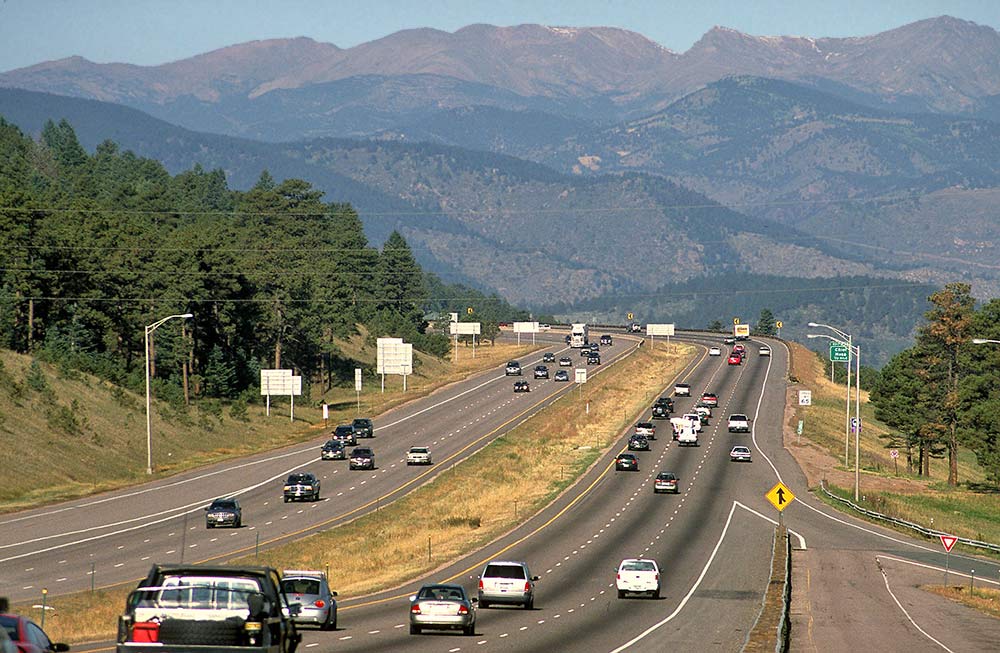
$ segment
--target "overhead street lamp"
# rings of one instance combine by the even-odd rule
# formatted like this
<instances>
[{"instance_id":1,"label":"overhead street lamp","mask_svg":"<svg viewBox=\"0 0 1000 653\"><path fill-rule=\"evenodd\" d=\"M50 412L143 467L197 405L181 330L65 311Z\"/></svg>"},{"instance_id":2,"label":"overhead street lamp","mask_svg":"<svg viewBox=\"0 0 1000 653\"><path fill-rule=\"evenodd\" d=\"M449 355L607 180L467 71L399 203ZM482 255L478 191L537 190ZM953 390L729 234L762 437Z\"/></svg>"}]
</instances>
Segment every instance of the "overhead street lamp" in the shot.
<instances>
[{"instance_id":1,"label":"overhead street lamp","mask_svg":"<svg viewBox=\"0 0 1000 653\"><path fill-rule=\"evenodd\" d=\"M846 468L849 463L850 418L851 390L851 367L852 345L852 336L837 328L829 325L809 321L808 326L814 328L820 327L828 329L836 333L842 338L846 339L846 343L848 348L848 357L846 369L846 407L845 411L846 415L845 420L845 454L844 463ZM831 382L832 378L833 363L831 360ZM810 334L810 338L815 337Z\"/></svg>"},{"instance_id":2,"label":"overhead street lamp","mask_svg":"<svg viewBox=\"0 0 1000 653\"><path fill-rule=\"evenodd\" d=\"M837 343L848 347L849 357L853 354L856 362L856 376L855 429L855 481L854 496L856 503L859 499L860 455L860 434L862 426L860 408L860 345L853 345L828 335L824 334L807 334L807 338L825 338ZM848 394L848 429L850 429L850 407ZM850 362L847 363L849 368Z\"/></svg>"},{"instance_id":3,"label":"overhead street lamp","mask_svg":"<svg viewBox=\"0 0 1000 653\"><path fill-rule=\"evenodd\" d=\"M145 326L144 347L145 359L145 382L146 406L147 475L152 475L151 448L151 402L150 379L150 347L149 343L151 334L161 325L172 319L179 318L185 319L192 318L194 314L188 313L173 315L161 319L153 323Z\"/></svg>"}]
</instances>

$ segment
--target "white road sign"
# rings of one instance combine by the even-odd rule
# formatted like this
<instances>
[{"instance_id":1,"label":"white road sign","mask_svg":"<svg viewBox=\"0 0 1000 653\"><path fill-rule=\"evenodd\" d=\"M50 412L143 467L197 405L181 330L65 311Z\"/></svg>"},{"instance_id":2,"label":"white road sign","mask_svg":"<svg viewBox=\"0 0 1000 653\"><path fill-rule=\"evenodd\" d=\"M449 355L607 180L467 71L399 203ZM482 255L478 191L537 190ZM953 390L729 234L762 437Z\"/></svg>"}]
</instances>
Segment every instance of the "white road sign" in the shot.
<instances>
[{"instance_id":1,"label":"white road sign","mask_svg":"<svg viewBox=\"0 0 1000 653\"><path fill-rule=\"evenodd\" d=\"M362 392L362 372L361 368L355 368L355 388L356 392Z\"/></svg>"},{"instance_id":2,"label":"white road sign","mask_svg":"<svg viewBox=\"0 0 1000 653\"><path fill-rule=\"evenodd\" d=\"M575 368L575 382L579 384L586 383L587 381L587 368Z\"/></svg>"},{"instance_id":3,"label":"white road sign","mask_svg":"<svg viewBox=\"0 0 1000 653\"><path fill-rule=\"evenodd\" d=\"M513 331L516 333L535 333L539 332L539 322L513 322Z\"/></svg>"},{"instance_id":4,"label":"white road sign","mask_svg":"<svg viewBox=\"0 0 1000 653\"><path fill-rule=\"evenodd\" d=\"M450 331L451 335L477 335L481 334L481 322L452 322L450 325Z\"/></svg>"},{"instance_id":5,"label":"white road sign","mask_svg":"<svg viewBox=\"0 0 1000 653\"><path fill-rule=\"evenodd\" d=\"M675 326L672 322L668 324L646 324L646 335L651 336L673 336L675 331Z\"/></svg>"},{"instance_id":6,"label":"white road sign","mask_svg":"<svg viewBox=\"0 0 1000 653\"><path fill-rule=\"evenodd\" d=\"M798 401L800 406L811 406L811 390L800 390L798 393Z\"/></svg>"}]
</instances>

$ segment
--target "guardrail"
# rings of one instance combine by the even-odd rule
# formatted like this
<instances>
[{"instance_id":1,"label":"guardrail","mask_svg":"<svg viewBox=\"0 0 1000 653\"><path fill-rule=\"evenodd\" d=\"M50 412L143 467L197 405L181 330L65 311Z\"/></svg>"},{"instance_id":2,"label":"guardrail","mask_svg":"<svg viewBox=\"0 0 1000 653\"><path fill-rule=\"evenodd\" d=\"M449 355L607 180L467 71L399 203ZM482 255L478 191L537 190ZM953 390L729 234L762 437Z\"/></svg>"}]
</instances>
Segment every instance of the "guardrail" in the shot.
<instances>
[{"instance_id":1,"label":"guardrail","mask_svg":"<svg viewBox=\"0 0 1000 653\"><path fill-rule=\"evenodd\" d=\"M849 506L856 511L869 517L914 530L929 538L936 538L944 535L951 536L952 534L946 532L928 528L916 523L882 514L860 506L849 500L831 493L826 486L826 480L822 479L820 486L824 493L830 498ZM968 546L1000 553L1000 545L958 536L957 541Z\"/></svg>"}]
</instances>

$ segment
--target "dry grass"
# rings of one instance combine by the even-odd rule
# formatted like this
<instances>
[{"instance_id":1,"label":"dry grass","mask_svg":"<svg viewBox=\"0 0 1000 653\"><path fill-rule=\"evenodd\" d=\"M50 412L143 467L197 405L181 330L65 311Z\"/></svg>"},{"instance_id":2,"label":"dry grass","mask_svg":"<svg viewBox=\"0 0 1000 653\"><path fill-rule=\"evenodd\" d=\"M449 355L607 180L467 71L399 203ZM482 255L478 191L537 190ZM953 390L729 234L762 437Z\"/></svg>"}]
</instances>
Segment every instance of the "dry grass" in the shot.
<instances>
[{"instance_id":1,"label":"dry grass","mask_svg":"<svg viewBox=\"0 0 1000 653\"><path fill-rule=\"evenodd\" d=\"M342 597L362 595L402 583L469 552L500 536L539 510L588 468L622 431L631 424L661 390L679 372L692 352L690 348L677 347L673 353L645 348L591 380L581 389L575 388L555 404L457 466L433 477L432 481L399 500L349 524L285 545L261 552L259 558L245 558L244 563L266 564L281 568L326 569ZM51 620L53 637L73 641L111 636L127 590L57 598L50 601L57 609ZM99 624L102 628L84 628L84 624ZM581 407L590 402L589 416Z\"/></svg>"},{"instance_id":2,"label":"dry grass","mask_svg":"<svg viewBox=\"0 0 1000 653\"><path fill-rule=\"evenodd\" d=\"M87 375L40 363L41 374L30 374L31 358L0 349L0 468L20 470L0 484L0 512L8 512L146 482L145 398ZM158 477L263 450L269 450L312 439L323 426L318 401L310 402L303 398L296 403L294 424L288 420L288 400L272 400L271 418L267 418L263 404L249 404L245 420L235 417L228 406L212 401L200 402L189 409L176 409L159 400L153 403L153 464ZM408 378L408 392L401 392L401 377L387 377L385 394L368 378L361 397L364 414L375 415L472 374L533 350L531 346L502 345L478 348L476 360L461 356L457 365L423 355L417 373ZM335 424L357 416L353 386L330 391L324 399L335 405L330 420ZM367 356L363 335L341 344L343 349Z\"/></svg>"},{"instance_id":3,"label":"dry grass","mask_svg":"<svg viewBox=\"0 0 1000 653\"><path fill-rule=\"evenodd\" d=\"M991 616L1000 618L1000 589L984 588L977 588L973 587L971 592L969 586L954 586L924 585L921 589L973 608Z\"/></svg>"}]
</instances>

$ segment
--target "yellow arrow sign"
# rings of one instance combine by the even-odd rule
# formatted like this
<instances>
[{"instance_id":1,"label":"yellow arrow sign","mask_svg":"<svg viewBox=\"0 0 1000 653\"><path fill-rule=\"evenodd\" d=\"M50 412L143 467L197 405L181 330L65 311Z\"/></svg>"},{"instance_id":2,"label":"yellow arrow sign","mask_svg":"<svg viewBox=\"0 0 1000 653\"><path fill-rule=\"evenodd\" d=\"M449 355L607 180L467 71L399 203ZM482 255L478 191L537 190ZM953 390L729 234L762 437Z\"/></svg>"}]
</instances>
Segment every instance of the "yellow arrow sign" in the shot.
<instances>
[{"instance_id":1,"label":"yellow arrow sign","mask_svg":"<svg viewBox=\"0 0 1000 653\"><path fill-rule=\"evenodd\" d=\"M782 511L796 498L789 488L779 481L770 491L765 494L765 498L772 503L777 510Z\"/></svg>"}]
</instances>

